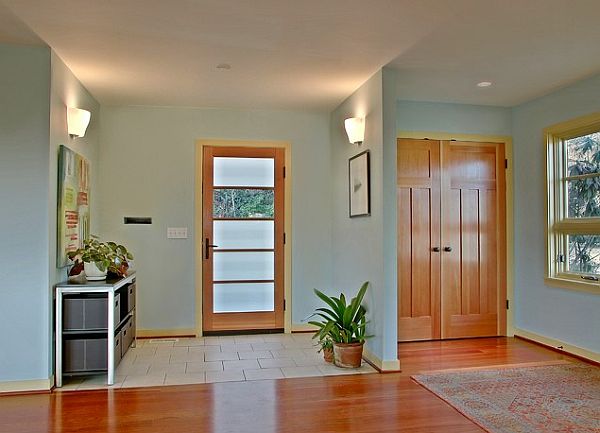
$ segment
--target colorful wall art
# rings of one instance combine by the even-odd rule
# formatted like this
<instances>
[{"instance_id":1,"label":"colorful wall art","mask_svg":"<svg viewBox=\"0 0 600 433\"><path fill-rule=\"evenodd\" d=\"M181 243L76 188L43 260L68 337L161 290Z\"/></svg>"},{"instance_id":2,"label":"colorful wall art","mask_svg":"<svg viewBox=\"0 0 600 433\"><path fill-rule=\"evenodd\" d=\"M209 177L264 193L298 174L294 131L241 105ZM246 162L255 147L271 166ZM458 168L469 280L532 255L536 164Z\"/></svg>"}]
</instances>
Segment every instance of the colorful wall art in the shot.
<instances>
[{"instance_id":1,"label":"colorful wall art","mask_svg":"<svg viewBox=\"0 0 600 433\"><path fill-rule=\"evenodd\" d=\"M90 170L88 160L65 146L61 145L59 150L58 177L58 208L57 267L66 267L69 263L67 252L77 250L82 244L83 240L90 237L90 209L89 204L90 182Z\"/></svg>"}]
</instances>

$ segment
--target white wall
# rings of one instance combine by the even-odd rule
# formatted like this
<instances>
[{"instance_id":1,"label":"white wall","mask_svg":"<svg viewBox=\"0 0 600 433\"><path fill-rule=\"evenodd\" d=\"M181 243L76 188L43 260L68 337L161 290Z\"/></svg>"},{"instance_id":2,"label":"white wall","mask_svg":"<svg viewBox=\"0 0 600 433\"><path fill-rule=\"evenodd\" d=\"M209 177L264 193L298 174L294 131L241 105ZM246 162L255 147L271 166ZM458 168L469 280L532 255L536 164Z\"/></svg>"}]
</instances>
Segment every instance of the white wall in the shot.
<instances>
[{"instance_id":1,"label":"white wall","mask_svg":"<svg viewBox=\"0 0 600 433\"><path fill-rule=\"evenodd\" d=\"M515 190L514 204L515 214L515 324L518 328L589 350L600 354L600 293L594 294L546 286L544 282L545 245L544 230L546 220L545 207L545 151L542 131L545 127L580 116L600 111L600 74L551 94L513 108L513 122Z\"/></svg>"},{"instance_id":2,"label":"white wall","mask_svg":"<svg viewBox=\"0 0 600 433\"><path fill-rule=\"evenodd\" d=\"M48 127L50 80L50 53L49 48L0 45L0 163L0 308L0 382L48 379L49 328L48 259L48 223L47 212L49 199L47 184L49 172L48 161Z\"/></svg>"},{"instance_id":3,"label":"white wall","mask_svg":"<svg viewBox=\"0 0 600 433\"><path fill-rule=\"evenodd\" d=\"M332 153L331 165L333 234L333 288L327 293L339 295L340 291L352 297L364 281L370 281L370 287L365 298L369 321L368 333L374 335L367 343L367 349L383 361L393 363L397 360L396 337L397 324L396 304L397 292L395 286L386 277L384 261L384 235L389 236L384 226L387 221L384 217L384 156L387 156L389 143L383 141L389 136L389 127L384 129L384 76L387 72L380 70L332 112L330 120L330 137ZM371 188L371 216L349 218L348 165L349 158L365 150L370 150ZM349 144L344 128L344 119L350 117L365 117L365 140L360 147ZM392 118L392 137L394 134L394 118Z\"/></svg>"},{"instance_id":4,"label":"white wall","mask_svg":"<svg viewBox=\"0 0 600 433\"><path fill-rule=\"evenodd\" d=\"M100 162L100 206L101 232L104 237L122 242L134 252L140 292L138 301L139 329L195 329L195 272L200 272L200 263L195 267L194 231L202 228L194 226L195 141L199 139L266 140L291 142L292 154L291 180L292 188L292 321L296 324L313 311L317 303L312 291L315 287L325 289L331 286L331 214L329 172L330 168L330 150L328 144L328 119L327 114L277 111L143 107L102 107ZM167 240L166 227L189 227L187 240ZM123 225L123 216L151 216L154 224L147 226Z\"/></svg>"}]
</instances>

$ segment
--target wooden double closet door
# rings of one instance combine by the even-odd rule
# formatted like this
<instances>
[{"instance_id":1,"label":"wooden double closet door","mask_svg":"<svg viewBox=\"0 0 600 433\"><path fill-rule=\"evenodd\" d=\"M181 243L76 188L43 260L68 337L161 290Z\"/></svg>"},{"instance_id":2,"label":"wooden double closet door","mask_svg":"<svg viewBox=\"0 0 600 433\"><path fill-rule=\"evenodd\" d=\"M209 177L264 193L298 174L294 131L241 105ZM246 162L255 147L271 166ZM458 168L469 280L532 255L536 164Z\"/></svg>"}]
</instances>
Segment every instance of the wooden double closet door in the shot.
<instances>
[{"instance_id":1,"label":"wooden double closet door","mask_svg":"<svg viewBox=\"0 0 600 433\"><path fill-rule=\"evenodd\" d=\"M398 341L411 341L504 335L506 327L506 294L505 173L504 144L408 139L399 139L397 158L398 232Z\"/></svg>"}]
</instances>

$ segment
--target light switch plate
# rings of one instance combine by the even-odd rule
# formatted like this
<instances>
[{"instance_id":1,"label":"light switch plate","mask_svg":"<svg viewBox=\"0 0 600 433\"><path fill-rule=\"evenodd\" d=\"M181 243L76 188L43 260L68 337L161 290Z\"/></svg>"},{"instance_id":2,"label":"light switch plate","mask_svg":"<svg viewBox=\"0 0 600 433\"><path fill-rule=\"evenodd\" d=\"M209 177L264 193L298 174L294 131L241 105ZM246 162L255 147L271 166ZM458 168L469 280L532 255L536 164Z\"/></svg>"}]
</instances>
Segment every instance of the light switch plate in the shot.
<instances>
[{"instance_id":1,"label":"light switch plate","mask_svg":"<svg viewBox=\"0 0 600 433\"><path fill-rule=\"evenodd\" d=\"M187 239L188 237L188 228L186 227L168 227L167 230L167 238L170 239Z\"/></svg>"}]
</instances>

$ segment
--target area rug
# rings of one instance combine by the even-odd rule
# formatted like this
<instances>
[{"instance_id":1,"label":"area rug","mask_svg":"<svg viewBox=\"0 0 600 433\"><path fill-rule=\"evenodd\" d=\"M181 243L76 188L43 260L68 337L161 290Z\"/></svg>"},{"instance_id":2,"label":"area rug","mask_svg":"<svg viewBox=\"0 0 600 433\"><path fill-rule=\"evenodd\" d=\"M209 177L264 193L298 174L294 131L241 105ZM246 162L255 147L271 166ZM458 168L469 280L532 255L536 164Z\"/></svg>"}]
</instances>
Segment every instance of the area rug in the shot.
<instances>
[{"instance_id":1,"label":"area rug","mask_svg":"<svg viewBox=\"0 0 600 433\"><path fill-rule=\"evenodd\" d=\"M411 376L414 380L448 403L472 421L491 433L600 433L600 368L592 365L577 363L532 367L434 373Z\"/></svg>"}]
</instances>

